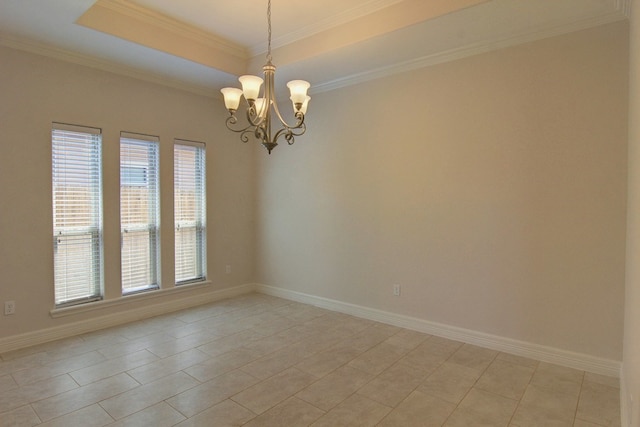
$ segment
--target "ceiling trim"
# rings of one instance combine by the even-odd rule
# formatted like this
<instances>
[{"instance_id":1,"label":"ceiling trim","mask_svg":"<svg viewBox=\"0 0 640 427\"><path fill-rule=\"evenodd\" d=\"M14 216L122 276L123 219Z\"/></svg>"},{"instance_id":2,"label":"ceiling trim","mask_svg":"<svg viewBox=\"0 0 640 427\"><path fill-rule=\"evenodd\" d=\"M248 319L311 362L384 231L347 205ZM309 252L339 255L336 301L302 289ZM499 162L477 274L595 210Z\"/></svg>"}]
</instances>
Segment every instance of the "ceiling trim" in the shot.
<instances>
[{"instance_id":1,"label":"ceiling trim","mask_svg":"<svg viewBox=\"0 0 640 427\"><path fill-rule=\"evenodd\" d=\"M273 52L273 57L277 59L278 64L282 66L322 55L338 49L390 33L409 26L417 24L455 12L485 3L490 0L431 0L427 2L423 0L403 0L376 12L331 28L325 31L280 47ZM262 62L262 57L253 57L250 63L249 69L256 69Z\"/></svg>"},{"instance_id":2,"label":"ceiling trim","mask_svg":"<svg viewBox=\"0 0 640 427\"><path fill-rule=\"evenodd\" d=\"M337 15L321 20L305 27L273 39L272 44L273 48L278 48L311 36L331 29L337 26L359 19L363 17L394 5L406 0L372 0L367 3L342 12ZM267 50L267 41L249 48L250 55L253 57L263 55Z\"/></svg>"},{"instance_id":3,"label":"ceiling trim","mask_svg":"<svg viewBox=\"0 0 640 427\"><path fill-rule=\"evenodd\" d=\"M77 19L76 24L144 46L176 56L232 74L245 74L249 57L248 50L241 46L230 41L194 27L160 13L135 4L127 0L99 0Z\"/></svg>"},{"instance_id":4,"label":"ceiling trim","mask_svg":"<svg viewBox=\"0 0 640 427\"><path fill-rule=\"evenodd\" d=\"M10 48L75 64L92 68L165 86L204 96L216 98L221 98L223 97L210 87L189 83L144 71L132 67L128 67L105 60L40 43L0 33L0 46L4 46Z\"/></svg>"},{"instance_id":5,"label":"ceiling trim","mask_svg":"<svg viewBox=\"0 0 640 427\"><path fill-rule=\"evenodd\" d=\"M391 65L355 74L312 86L310 94L326 92L390 76L468 57L505 48L586 29L627 19L621 9L616 12L571 23L555 26L551 28L542 28L524 33L487 41L416 58Z\"/></svg>"},{"instance_id":6,"label":"ceiling trim","mask_svg":"<svg viewBox=\"0 0 640 427\"><path fill-rule=\"evenodd\" d=\"M571 23L566 23L549 28L540 28L524 33L487 41L439 53L416 58L388 66L354 74L322 83L315 84L311 89L311 94L326 92L426 67L521 44L615 22L626 19L631 6L632 0L614 0L616 3L615 12L600 16ZM207 86L189 83L129 67L119 64L29 40L15 37L0 32L0 45L44 56L142 80L182 90L199 95L214 98L222 98L218 91Z\"/></svg>"}]
</instances>

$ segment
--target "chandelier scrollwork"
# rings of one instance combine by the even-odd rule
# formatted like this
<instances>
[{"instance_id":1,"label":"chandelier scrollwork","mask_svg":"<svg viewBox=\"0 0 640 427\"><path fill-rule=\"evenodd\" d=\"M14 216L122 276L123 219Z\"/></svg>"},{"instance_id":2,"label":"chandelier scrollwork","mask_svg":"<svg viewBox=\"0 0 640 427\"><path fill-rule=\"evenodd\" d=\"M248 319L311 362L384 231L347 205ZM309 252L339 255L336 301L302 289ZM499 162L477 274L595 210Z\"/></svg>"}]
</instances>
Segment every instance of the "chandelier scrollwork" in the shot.
<instances>
[{"instance_id":1,"label":"chandelier scrollwork","mask_svg":"<svg viewBox=\"0 0 640 427\"><path fill-rule=\"evenodd\" d=\"M310 98L307 94L310 84L302 80L294 80L287 83L290 93L296 122L292 125L288 124L280 113L275 96L274 84L276 67L272 64L271 45L271 0L268 0L267 12L268 24L268 41L267 62L263 69L264 79L258 76L246 75L238 77L243 89L225 87L221 91L224 96L225 105L230 114L226 121L227 129L240 134L241 142L248 142L251 136L255 137L267 150L269 154L278 144L278 140L283 137L289 145L295 143L295 137L300 136L306 132L305 116ZM247 127L238 127L238 119L236 115L242 97L246 99L247 107L246 111ZM274 135L272 127L276 117L282 126ZM263 83L265 83L264 95L259 98L259 93Z\"/></svg>"}]
</instances>

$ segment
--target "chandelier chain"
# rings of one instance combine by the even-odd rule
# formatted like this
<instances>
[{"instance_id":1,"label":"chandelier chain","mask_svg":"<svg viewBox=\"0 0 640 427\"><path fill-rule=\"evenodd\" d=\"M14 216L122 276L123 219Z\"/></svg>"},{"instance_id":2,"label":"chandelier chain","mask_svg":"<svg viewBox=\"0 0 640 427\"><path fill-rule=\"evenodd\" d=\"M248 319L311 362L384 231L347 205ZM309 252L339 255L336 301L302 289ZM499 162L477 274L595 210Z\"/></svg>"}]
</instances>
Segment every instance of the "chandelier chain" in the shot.
<instances>
[{"instance_id":1,"label":"chandelier chain","mask_svg":"<svg viewBox=\"0 0 640 427\"><path fill-rule=\"evenodd\" d=\"M267 58L267 62L270 63L272 62L271 45L272 36L271 15L271 0L268 0L267 14L268 22L268 47Z\"/></svg>"}]
</instances>

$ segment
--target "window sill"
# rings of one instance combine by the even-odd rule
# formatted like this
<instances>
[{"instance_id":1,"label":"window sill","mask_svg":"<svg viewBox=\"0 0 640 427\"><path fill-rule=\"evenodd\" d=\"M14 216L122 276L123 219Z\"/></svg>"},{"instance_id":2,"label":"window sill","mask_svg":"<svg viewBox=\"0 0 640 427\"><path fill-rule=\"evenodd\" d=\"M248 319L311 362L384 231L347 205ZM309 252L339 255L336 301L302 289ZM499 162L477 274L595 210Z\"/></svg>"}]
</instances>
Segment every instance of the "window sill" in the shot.
<instances>
[{"instance_id":1,"label":"window sill","mask_svg":"<svg viewBox=\"0 0 640 427\"><path fill-rule=\"evenodd\" d=\"M205 281L185 284L169 289L162 289L122 296L116 299L104 300L77 305L69 307L59 308L55 308L50 311L51 318L59 318L97 310L112 307L143 301L149 300L170 295L184 293L195 289L207 287L211 285L212 281Z\"/></svg>"}]
</instances>

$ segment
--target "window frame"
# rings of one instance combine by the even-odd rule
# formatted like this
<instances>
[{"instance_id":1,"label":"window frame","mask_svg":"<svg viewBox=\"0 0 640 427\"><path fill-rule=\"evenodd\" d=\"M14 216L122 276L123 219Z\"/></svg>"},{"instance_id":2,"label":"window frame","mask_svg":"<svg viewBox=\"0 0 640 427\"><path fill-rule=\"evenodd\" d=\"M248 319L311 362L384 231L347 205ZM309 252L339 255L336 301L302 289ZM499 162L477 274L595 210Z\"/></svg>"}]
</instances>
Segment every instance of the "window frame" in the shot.
<instances>
[{"instance_id":1,"label":"window frame","mask_svg":"<svg viewBox=\"0 0 640 427\"><path fill-rule=\"evenodd\" d=\"M176 286L207 281L207 232L206 209L206 145L200 142L178 139L174 139L174 238L175 248L174 252L175 282ZM193 229L193 243L190 248L193 252L195 259L187 260L183 257L190 255L182 243L184 235L179 235L186 229ZM189 209L183 201L182 193L179 188L181 185L189 190L193 190L193 209ZM193 153L193 164L189 166L184 156L188 153ZM182 274L186 269L187 261L191 264L193 275ZM192 215L194 220L184 220L186 214Z\"/></svg>"},{"instance_id":2,"label":"window frame","mask_svg":"<svg viewBox=\"0 0 640 427\"><path fill-rule=\"evenodd\" d=\"M127 132L120 132L120 247L121 289L122 295L127 295L160 289L160 197L160 154L159 137L149 135ZM130 233L148 233L147 242L147 255L141 252L127 251L128 255L138 255L132 258L137 259L143 256L145 265L137 264L130 264L127 268L126 261L132 262L131 257L125 257L125 245L135 244L135 238L127 239ZM139 199L140 205L135 206L131 210L133 189L147 189L145 200ZM123 173L125 169L140 169L144 172L139 176ZM146 202L146 223L141 212ZM133 223L126 220L133 216L140 221ZM136 178L136 182L131 181L125 182L126 176ZM144 192L138 191L138 196L145 196ZM143 275L145 280L140 281Z\"/></svg>"},{"instance_id":3,"label":"window frame","mask_svg":"<svg viewBox=\"0 0 640 427\"><path fill-rule=\"evenodd\" d=\"M104 272L102 152L102 130L97 128L53 122L51 127L52 191L52 222L54 277L54 305L58 308L76 305L104 299ZM78 202L78 198L84 190L86 200ZM88 243L90 250L77 250ZM88 208L88 212L79 212L83 207Z\"/></svg>"}]
</instances>

